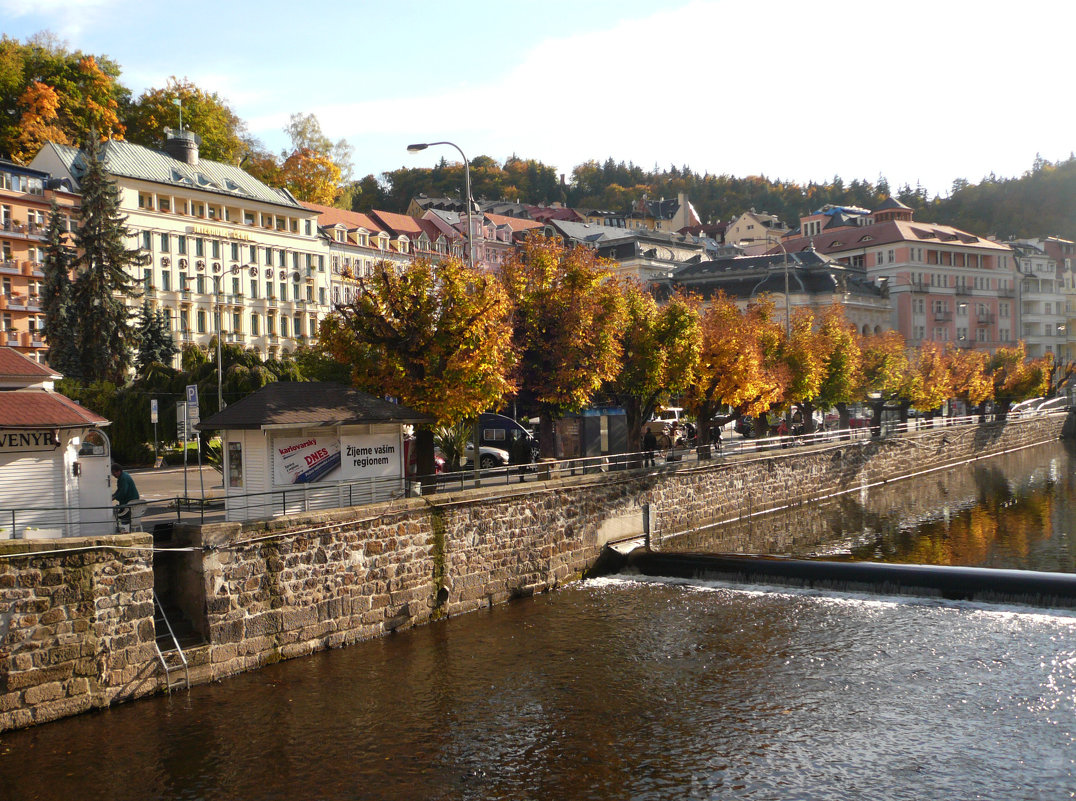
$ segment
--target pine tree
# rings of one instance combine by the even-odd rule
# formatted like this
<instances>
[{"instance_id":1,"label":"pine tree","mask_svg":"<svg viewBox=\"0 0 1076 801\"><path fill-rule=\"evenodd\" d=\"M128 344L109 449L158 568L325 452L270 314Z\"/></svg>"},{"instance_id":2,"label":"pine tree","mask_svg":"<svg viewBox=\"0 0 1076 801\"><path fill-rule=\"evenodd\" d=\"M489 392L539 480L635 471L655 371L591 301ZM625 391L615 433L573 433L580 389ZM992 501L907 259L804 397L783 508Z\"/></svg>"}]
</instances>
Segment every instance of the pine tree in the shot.
<instances>
[{"instance_id":1,"label":"pine tree","mask_svg":"<svg viewBox=\"0 0 1076 801\"><path fill-rule=\"evenodd\" d=\"M136 249L127 249L125 241L130 234L125 226L126 218L120 214L119 193L100 156L100 143L92 133L83 152L84 169L80 182L82 193L81 226L74 239L80 255L76 258L77 273L73 295L78 324L77 346L83 380L109 380L120 385L125 381L136 339L126 302L127 297L137 295L136 283L128 270L145 263L146 257Z\"/></svg>"},{"instance_id":2,"label":"pine tree","mask_svg":"<svg viewBox=\"0 0 1076 801\"><path fill-rule=\"evenodd\" d=\"M42 300L44 315L43 335L48 346L46 357L48 364L55 370L67 377L77 378L81 376L80 363L76 346L76 328L73 310L72 287L69 272L74 256L72 249L67 243L66 222L54 200L50 211L43 265L44 278L42 290Z\"/></svg>"},{"instance_id":3,"label":"pine tree","mask_svg":"<svg viewBox=\"0 0 1076 801\"><path fill-rule=\"evenodd\" d=\"M149 365L156 362L171 366L174 357L178 351L167 325L166 319L162 310L151 310L148 303L144 303L140 312L138 327L139 347L135 362L137 371L141 372Z\"/></svg>"}]
</instances>

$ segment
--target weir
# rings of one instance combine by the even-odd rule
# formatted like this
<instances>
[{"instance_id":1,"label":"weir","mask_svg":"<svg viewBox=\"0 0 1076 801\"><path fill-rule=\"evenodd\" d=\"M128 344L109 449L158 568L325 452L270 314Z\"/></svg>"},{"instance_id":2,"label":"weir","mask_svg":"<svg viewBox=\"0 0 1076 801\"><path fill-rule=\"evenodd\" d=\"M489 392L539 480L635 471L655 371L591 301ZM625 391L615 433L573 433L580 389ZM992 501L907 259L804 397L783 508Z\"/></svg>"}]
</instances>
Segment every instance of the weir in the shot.
<instances>
[{"instance_id":1,"label":"weir","mask_svg":"<svg viewBox=\"0 0 1076 801\"><path fill-rule=\"evenodd\" d=\"M824 590L932 597L948 600L1029 605L1052 608L1076 608L1076 574L987 568L792 559L775 557L690 553L660 553L638 547L627 555L612 555L602 563L606 571L693 580L720 580L740 583L773 585Z\"/></svg>"}]
</instances>

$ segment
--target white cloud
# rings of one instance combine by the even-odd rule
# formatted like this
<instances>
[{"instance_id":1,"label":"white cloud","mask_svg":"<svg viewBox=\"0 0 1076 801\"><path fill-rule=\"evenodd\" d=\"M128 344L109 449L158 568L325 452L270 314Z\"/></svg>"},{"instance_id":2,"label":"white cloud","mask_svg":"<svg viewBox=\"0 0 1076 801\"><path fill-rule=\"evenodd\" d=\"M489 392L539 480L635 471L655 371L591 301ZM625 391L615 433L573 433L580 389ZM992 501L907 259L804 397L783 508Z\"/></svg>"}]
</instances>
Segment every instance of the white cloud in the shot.
<instances>
[{"instance_id":1,"label":"white cloud","mask_svg":"<svg viewBox=\"0 0 1076 801\"><path fill-rule=\"evenodd\" d=\"M0 0L0 16L5 16L11 19L37 19L42 29L52 30L62 38L75 37L92 26L106 9L119 4L122 0L34 0L30 2L23 0Z\"/></svg>"}]
</instances>

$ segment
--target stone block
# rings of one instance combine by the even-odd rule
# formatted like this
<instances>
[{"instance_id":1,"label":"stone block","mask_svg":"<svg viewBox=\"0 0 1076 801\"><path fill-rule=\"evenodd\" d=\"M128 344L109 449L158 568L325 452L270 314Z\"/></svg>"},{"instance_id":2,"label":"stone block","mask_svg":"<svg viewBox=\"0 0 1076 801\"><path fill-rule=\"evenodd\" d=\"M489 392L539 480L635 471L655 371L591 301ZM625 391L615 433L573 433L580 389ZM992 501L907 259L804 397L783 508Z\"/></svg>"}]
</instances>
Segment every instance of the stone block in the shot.
<instances>
[{"instance_id":1,"label":"stone block","mask_svg":"<svg viewBox=\"0 0 1076 801\"><path fill-rule=\"evenodd\" d=\"M314 625L318 622L318 613L316 609L309 607L283 608L281 618L281 630L290 631Z\"/></svg>"},{"instance_id":2,"label":"stone block","mask_svg":"<svg viewBox=\"0 0 1076 801\"><path fill-rule=\"evenodd\" d=\"M212 649L212 654L211 659L213 663L228 662L235 659L238 655L238 650L236 644L229 644L216 647Z\"/></svg>"},{"instance_id":3,"label":"stone block","mask_svg":"<svg viewBox=\"0 0 1076 801\"><path fill-rule=\"evenodd\" d=\"M282 612L275 610L254 615L245 619L244 633L247 638L255 637L267 634L274 634L282 631Z\"/></svg>"},{"instance_id":4,"label":"stone block","mask_svg":"<svg viewBox=\"0 0 1076 801\"><path fill-rule=\"evenodd\" d=\"M54 681L27 688L24 692L23 696L25 703L30 706L64 697L64 689L63 684L57 681Z\"/></svg>"}]
</instances>

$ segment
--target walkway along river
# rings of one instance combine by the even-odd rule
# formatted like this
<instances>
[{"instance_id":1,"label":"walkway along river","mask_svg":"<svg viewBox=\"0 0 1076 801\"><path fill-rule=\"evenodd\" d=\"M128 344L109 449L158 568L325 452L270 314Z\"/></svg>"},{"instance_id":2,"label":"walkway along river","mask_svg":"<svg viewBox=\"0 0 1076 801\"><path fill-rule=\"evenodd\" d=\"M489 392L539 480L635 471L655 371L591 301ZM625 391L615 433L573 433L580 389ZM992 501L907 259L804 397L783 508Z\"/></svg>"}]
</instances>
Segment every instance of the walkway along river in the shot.
<instances>
[{"instance_id":1,"label":"walkway along river","mask_svg":"<svg viewBox=\"0 0 1076 801\"><path fill-rule=\"evenodd\" d=\"M981 799L1019 801L1070 798L1076 783L1076 616L1045 609L616 576L566 585L547 594L274 665L217 682L0 736L0 788L10 801L33 799L553 799ZM835 499L832 506L798 510L806 534L786 539L788 554L1072 571L1076 538L1076 455L1070 443L1053 443ZM706 533L718 545L726 541L717 529Z\"/></svg>"}]
</instances>

